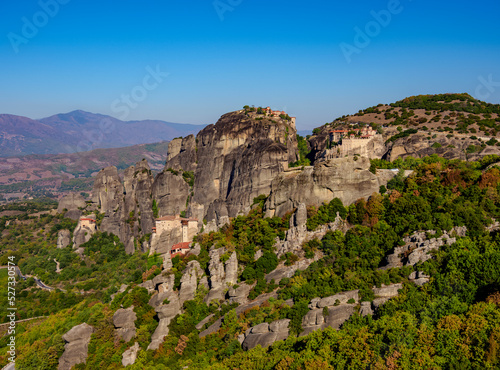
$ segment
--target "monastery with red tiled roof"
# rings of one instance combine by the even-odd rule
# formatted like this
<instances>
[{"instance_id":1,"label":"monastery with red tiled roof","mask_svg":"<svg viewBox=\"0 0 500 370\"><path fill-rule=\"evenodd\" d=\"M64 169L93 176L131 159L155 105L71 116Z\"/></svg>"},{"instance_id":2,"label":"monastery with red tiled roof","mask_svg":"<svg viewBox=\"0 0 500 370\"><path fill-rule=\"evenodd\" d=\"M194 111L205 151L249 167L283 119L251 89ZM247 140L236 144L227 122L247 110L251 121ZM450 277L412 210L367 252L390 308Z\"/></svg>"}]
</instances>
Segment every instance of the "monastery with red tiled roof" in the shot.
<instances>
[{"instance_id":1,"label":"monastery with red tiled roof","mask_svg":"<svg viewBox=\"0 0 500 370\"><path fill-rule=\"evenodd\" d=\"M182 243L178 243L172 246L170 253L171 253L171 258L173 258L179 255L182 256L183 256L189 252L191 242L180 242Z\"/></svg>"},{"instance_id":2,"label":"monastery with red tiled roof","mask_svg":"<svg viewBox=\"0 0 500 370\"><path fill-rule=\"evenodd\" d=\"M152 230L153 233L160 235L164 232L169 232L176 229L180 229L182 232L182 242L175 244L171 249L176 251L171 253L171 258L180 253L183 255L189 251L189 245L198 231L198 220L194 218L188 218L180 217L180 215L170 215L155 219L155 225Z\"/></svg>"}]
</instances>

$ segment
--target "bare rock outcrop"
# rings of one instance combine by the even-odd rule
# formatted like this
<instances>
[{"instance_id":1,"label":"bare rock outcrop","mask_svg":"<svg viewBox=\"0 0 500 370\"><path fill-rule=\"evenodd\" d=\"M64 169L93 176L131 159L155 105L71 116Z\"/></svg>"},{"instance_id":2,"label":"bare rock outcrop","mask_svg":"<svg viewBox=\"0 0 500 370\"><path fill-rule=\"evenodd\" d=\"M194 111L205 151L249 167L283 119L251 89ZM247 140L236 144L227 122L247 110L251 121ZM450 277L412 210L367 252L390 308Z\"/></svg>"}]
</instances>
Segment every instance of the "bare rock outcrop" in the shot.
<instances>
[{"instance_id":1,"label":"bare rock outcrop","mask_svg":"<svg viewBox=\"0 0 500 370\"><path fill-rule=\"evenodd\" d=\"M153 180L151 171L147 162L143 160L126 169L124 173L123 185L116 167L112 166L102 169L98 174L94 183L92 200L94 208L105 214L100 227L100 231L111 233L119 237L125 246L125 251L129 254L135 253L136 245L136 239L145 234L151 233L154 221L151 196Z\"/></svg>"},{"instance_id":2,"label":"bare rock outcrop","mask_svg":"<svg viewBox=\"0 0 500 370\"><path fill-rule=\"evenodd\" d=\"M474 160L478 160L487 155L500 155L500 148L493 146L488 146L478 152L468 154L467 149L470 145L474 145L480 149L482 143L476 139L471 139L470 135L451 135L447 132L443 133L435 132L433 140L428 140L429 133L425 132L419 132L407 137L401 138L391 143L388 143L387 150L382 158L393 161L399 158L413 157L417 158L421 158L435 154L447 159ZM433 145L436 143L440 145Z\"/></svg>"},{"instance_id":3,"label":"bare rock outcrop","mask_svg":"<svg viewBox=\"0 0 500 370\"><path fill-rule=\"evenodd\" d=\"M133 365L135 362L137 358L138 353L140 349L139 343L135 341L135 344L124 352L122 355L122 365L125 367L129 365Z\"/></svg>"},{"instance_id":4,"label":"bare rock outcrop","mask_svg":"<svg viewBox=\"0 0 500 370\"><path fill-rule=\"evenodd\" d=\"M338 330L342 324L349 319L354 312L356 305L359 300L359 291L357 290L339 293L333 296L322 298L314 298L309 305L310 311L303 317L302 324L303 331L299 336L304 336L316 330L331 327ZM324 315L326 311L328 315Z\"/></svg>"},{"instance_id":5,"label":"bare rock outcrop","mask_svg":"<svg viewBox=\"0 0 500 370\"><path fill-rule=\"evenodd\" d=\"M163 257L164 261L170 261L170 255L171 247L175 244L182 242L182 230L176 227L175 229L163 231L161 234L153 233L151 239L150 255L157 254Z\"/></svg>"},{"instance_id":6,"label":"bare rock outcrop","mask_svg":"<svg viewBox=\"0 0 500 370\"><path fill-rule=\"evenodd\" d=\"M65 346L65 350L62 356L60 357L59 362L58 370L70 370L74 365L78 364L85 363L88 355L88 347L94 328L85 323L74 327L61 337L66 342Z\"/></svg>"},{"instance_id":7,"label":"bare rock outcrop","mask_svg":"<svg viewBox=\"0 0 500 370\"><path fill-rule=\"evenodd\" d=\"M71 240L71 232L68 230L60 230L58 234L57 244L57 248L61 249L66 247L70 244Z\"/></svg>"},{"instance_id":8,"label":"bare rock outcrop","mask_svg":"<svg viewBox=\"0 0 500 370\"><path fill-rule=\"evenodd\" d=\"M135 323L137 316L132 305L132 307L125 309L118 309L113 316L113 323L116 329L116 334L124 340L125 342L129 342L136 334L136 330Z\"/></svg>"},{"instance_id":9,"label":"bare rock outcrop","mask_svg":"<svg viewBox=\"0 0 500 370\"><path fill-rule=\"evenodd\" d=\"M85 199L81 194L75 193L70 193L62 198L59 202L57 210L58 213L63 213L66 209L65 217L67 217L76 220L80 217L81 213L81 209L83 209L86 205Z\"/></svg>"},{"instance_id":10,"label":"bare rock outcrop","mask_svg":"<svg viewBox=\"0 0 500 370\"><path fill-rule=\"evenodd\" d=\"M176 170L193 171L195 176L193 190L188 210L190 215L199 219L215 220L216 226L223 217L234 217L240 213L247 213L252 205L254 198L262 194L269 194L272 179L287 168L289 163L297 160L296 130L294 124L287 120L279 118L261 117L257 120L254 113L239 111L223 115L215 125L210 125L200 131L196 137L188 137L181 140L173 140L169 145L168 159L163 174L155 180L155 189L157 181L164 183L157 188L167 188L167 183L175 180L167 173L169 168ZM184 206L189 193L182 186L179 192L157 191L154 196L161 201L161 212L165 212L162 207ZM164 180L167 175L169 180Z\"/></svg>"},{"instance_id":11,"label":"bare rock outcrop","mask_svg":"<svg viewBox=\"0 0 500 370\"><path fill-rule=\"evenodd\" d=\"M399 294L398 290L402 289L402 283L398 283L390 285L387 286L382 284L381 288L374 287L372 289L374 293L376 298L373 300L372 304L375 309L377 309L391 298L395 297Z\"/></svg>"},{"instance_id":12,"label":"bare rock outcrop","mask_svg":"<svg viewBox=\"0 0 500 370\"><path fill-rule=\"evenodd\" d=\"M333 223L322 225L313 231L308 231L306 227L307 215L307 211L304 203L300 203L296 211L292 216L290 220L290 229L286 231L286 236L284 240L277 239L276 242L275 247L278 258L289 252L299 255L303 254L302 246L304 242L315 239L321 240L328 231L332 231L339 230L343 232L346 232L348 228L346 222L338 215Z\"/></svg>"},{"instance_id":13,"label":"bare rock outcrop","mask_svg":"<svg viewBox=\"0 0 500 370\"><path fill-rule=\"evenodd\" d=\"M252 301L242 305L238 306L235 310L236 316L243 312L254 307L259 306L263 303L267 301L271 298L277 298L277 292L273 292L271 293L261 294L259 297ZM221 317L206 329L199 334L200 339L201 338L207 335L217 332L221 327L222 322L225 317ZM293 306L293 299L288 300L284 303L290 307Z\"/></svg>"},{"instance_id":14,"label":"bare rock outcrop","mask_svg":"<svg viewBox=\"0 0 500 370\"><path fill-rule=\"evenodd\" d=\"M179 291L179 303L181 307L185 301L194 299L198 284L198 280L203 276L203 272L198 261L190 261L187 266L183 273L181 280L181 285Z\"/></svg>"},{"instance_id":15,"label":"bare rock outcrop","mask_svg":"<svg viewBox=\"0 0 500 370\"><path fill-rule=\"evenodd\" d=\"M264 349L277 341L284 340L289 336L289 331L288 327L290 322L289 318L281 320L275 321L269 324L267 323L263 323L255 326L247 330L244 339L242 343L242 348L245 350L250 350L260 344Z\"/></svg>"},{"instance_id":16,"label":"bare rock outcrop","mask_svg":"<svg viewBox=\"0 0 500 370\"><path fill-rule=\"evenodd\" d=\"M237 283L238 273L238 265L237 256L236 252L233 252L230 257L225 263L225 282L226 286L228 286L233 285Z\"/></svg>"},{"instance_id":17,"label":"bare rock outcrop","mask_svg":"<svg viewBox=\"0 0 500 370\"><path fill-rule=\"evenodd\" d=\"M409 280L415 284L421 286L429 282L430 280L430 276L421 271L413 271L409 276Z\"/></svg>"},{"instance_id":18,"label":"bare rock outcrop","mask_svg":"<svg viewBox=\"0 0 500 370\"><path fill-rule=\"evenodd\" d=\"M451 245L456 242L456 237L464 237L466 234L466 226L453 228L449 233L444 231L442 237L428 237L436 234L435 230L429 230L426 232L416 232L411 235L403 239L405 245L396 247L392 253L386 256L385 263L386 264L379 269L388 269L396 267L400 267L409 265L413 266L420 262L424 262L432 258L430 251L438 249L444 245Z\"/></svg>"},{"instance_id":19,"label":"bare rock outcrop","mask_svg":"<svg viewBox=\"0 0 500 370\"><path fill-rule=\"evenodd\" d=\"M254 285L249 285L245 283L239 283L239 284L229 288L228 293L229 298L228 299L228 303L238 303L241 305L246 304L248 301L248 296L250 292Z\"/></svg>"},{"instance_id":20,"label":"bare rock outcrop","mask_svg":"<svg viewBox=\"0 0 500 370\"><path fill-rule=\"evenodd\" d=\"M167 162L169 167L175 170L195 171L197 167L196 139L194 135L190 135L183 138L177 138L170 141L168 148Z\"/></svg>"},{"instance_id":21,"label":"bare rock outcrop","mask_svg":"<svg viewBox=\"0 0 500 370\"><path fill-rule=\"evenodd\" d=\"M170 291L172 292L167 292L163 302L167 302L169 303L162 304L155 309L157 313L159 320L159 324L152 336L151 341L148 347L148 351L150 349L154 350L158 349L161 344L166 336L168 335L169 331L168 327L171 321L176 315L180 313L181 307L177 292Z\"/></svg>"},{"instance_id":22,"label":"bare rock outcrop","mask_svg":"<svg viewBox=\"0 0 500 370\"><path fill-rule=\"evenodd\" d=\"M156 200L160 217L170 215L180 214L181 212L186 210L186 203L190 193L190 188L188 184L183 178L182 173L169 171L170 167L167 168L156 176L152 189L152 197Z\"/></svg>"},{"instance_id":23,"label":"bare rock outcrop","mask_svg":"<svg viewBox=\"0 0 500 370\"><path fill-rule=\"evenodd\" d=\"M373 315L374 313L374 311L372 307L372 303L371 302L363 301L365 302L361 302L359 313L362 316Z\"/></svg>"},{"instance_id":24,"label":"bare rock outcrop","mask_svg":"<svg viewBox=\"0 0 500 370\"><path fill-rule=\"evenodd\" d=\"M146 160L142 160L124 171L124 186L125 196L124 198L125 214L129 216L128 224L131 226L133 233L136 237L140 235L140 230L144 234L150 233L154 224L154 220L151 195L152 192L153 178L151 170ZM134 216L130 217L132 211Z\"/></svg>"},{"instance_id":25,"label":"bare rock outcrop","mask_svg":"<svg viewBox=\"0 0 500 370\"><path fill-rule=\"evenodd\" d=\"M225 248L220 248L218 249L212 249L209 253L210 257L209 268L209 282L210 290L208 294L205 298L205 302L208 303L213 300L222 300L225 296L226 290L237 282L238 270L238 265L236 253L234 251L224 265L220 258L226 253Z\"/></svg>"},{"instance_id":26,"label":"bare rock outcrop","mask_svg":"<svg viewBox=\"0 0 500 370\"><path fill-rule=\"evenodd\" d=\"M271 183L271 193L266 202L265 207L267 216L282 216L286 213L296 208L302 203L318 207L325 202L329 202L335 198L339 198L344 205L348 205L363 197L367 198L375 192L378 192L381 185L386 185L387 177L380 178L369 171L370 163L369 159L365 157L347 157L318 162L312 167L280 173Z\"/></svg>"},{"instance_id":27,"label":"bare rock outcrop","mask_svg":"<svg viewBox=\"0 0 500 370\"><path fill-rule=\"evenodd\" d=\"M306 270L309 265L315 260L311 259L302 259L294 264L290 266L285 266L284 264L280 263L276 269L269 273L265 275L265 280L269 283L272 279L277 284L284 278L292 278L297 270Z\"/></svg>"},{"instance_id":28,"label":"bare rock outcrop","mask_svg":"<svg viewBox=\"0 0 500 370\"><path fill-rule=\"evenodd\" d=\"M103 169L97 174L92 193L93 195L92 200L97 206L101 213L105 213L106 214L117 211L117 209L123 199L123 195L124 189L116 167L111 166Z\"/></svg>"}]
</instances>

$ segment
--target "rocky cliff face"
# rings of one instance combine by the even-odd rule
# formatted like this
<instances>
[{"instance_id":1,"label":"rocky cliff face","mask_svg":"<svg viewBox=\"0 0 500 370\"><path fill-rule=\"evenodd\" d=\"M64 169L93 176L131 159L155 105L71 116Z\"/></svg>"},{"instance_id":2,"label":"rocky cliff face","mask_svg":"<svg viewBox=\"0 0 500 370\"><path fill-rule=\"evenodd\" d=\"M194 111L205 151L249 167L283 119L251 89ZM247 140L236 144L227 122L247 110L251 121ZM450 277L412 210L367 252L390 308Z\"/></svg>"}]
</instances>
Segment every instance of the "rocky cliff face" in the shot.
<instances>
[{"instance_id":1,"label":"rocky cliff face","mask_svg":"<svg viewBox=\"0 0 500 370\"><path fill-rule=\"evenodd\" d=\"M179 214L187 209L187 202L190 192L190 188L186 181L183 179L182 174L173 172L166 170L156 176L152 189L153 200L154 198L157 203L159 213L159 217Z\"/></svg>"},{"instance_id":2,"label":"rocky cliff face","mask_svg":"<svg viewBox=\"0 0 500 370\"><path fill-rule=\"evenodd\" d=\"M471 139L476 136L459 134L437 133L434 132L430 133L421 131L408 137L399 139L394 142L387 145L386 153L382 157L392 162L399 157L404 158L410 156L420 158L434 154L437 154L442 157L449 159L474 160L478 160L487 155L500 154L500 148L497 146L488 146L483 144L492 138L486 137ZM475 150L469 148L473 146Z\"/></svg>"},{"instance_id":3,"label":"rocky cliff face","mask_svg":"<svg viewBox=\"0 0 500 370\"><path fill-rule=\"evenodd\" d=\"M174 175L168 169L188 171L194 172L194 184L189 204L189 213L198 219L217 220L225 216L235 217L239 212L247 213L255 197L269 193L272 179L287 168L289 163L297 160L296 128L287 121L277 118L275 122L268 118L259 120L242 112L234 112L223 115L217 123L206 127L195 138L191 136L183 139L173 140L169 147L169 153L164 173L155 180L155 189L158 188L155 197L163 205L169 205L168 213L174 208L181 210L187 199L189 190L179 182L180 190L174 193L166 190L173 187ZM163 185L156 184L162 181Z\"/></svg>"},{"instance_id":4,"label":"rocky cliff face","mask_svg":"<svg viewBox=\"0 0 500 370\"><path fill-rule=\"evenodd\" d=\"M348 205L363 197L367 197L374 193L379 191L379 186L387 184L388 176L377 176L369 171L370 161L366 158L360 157L356 159L352 157L347 157L318 162L315 166L281 173L272 181L270 195L265 205L267 216L282 216L302 204L319 206L324 202L328 202L337 197L342 201L344 205Z\"/></svg>"},{"instance_id":5,"label":"rocky cliff face","mask_svg":"<svg viewBox=\"0 0 500 370\"><path fill-rule=\"evenodd\" d=\"M63 197L59 202L57 210L58 213L65 213L65 217L75 220L79 218L82 212L81 211L86 205L85 200L82 195L78 194L71 193Z\"/></svg>"},{"instance_id":6,"label":"rocky cliff face","mask_svg":"<svg viewBox=\"0 0 500 370\"><path fill-rule=\"evenodd\" d=\"M93 203L99 212L106 214L100 227L100 231L112 233L118 236L125 245L126 253L133 253L135 249L135 239L144 234L150 233L154 223L151 194L152 190L153 178L149 167L146 161L141 161L126 170L124 176L123 185L118 173L116 167L108 167L100 171L97 176L94 184L93 193Z\"/></svg>"}]
</instances>

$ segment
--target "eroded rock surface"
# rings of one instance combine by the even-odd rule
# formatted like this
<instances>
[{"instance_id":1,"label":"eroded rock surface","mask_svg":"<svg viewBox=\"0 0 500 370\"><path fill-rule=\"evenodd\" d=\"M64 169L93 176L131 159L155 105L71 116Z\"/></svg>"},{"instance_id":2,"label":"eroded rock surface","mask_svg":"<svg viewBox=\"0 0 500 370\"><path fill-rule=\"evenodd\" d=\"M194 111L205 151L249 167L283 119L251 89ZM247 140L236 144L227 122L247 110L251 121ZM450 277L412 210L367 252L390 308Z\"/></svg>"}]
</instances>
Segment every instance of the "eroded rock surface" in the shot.
<instances>
[{"instance_id":1,"label":"eroded rock surface","mask_svg":"<svg viewBox=\"0 0 500 370\"><path fill-rule=\"evenodd\" d=\"M151 341L148 347L148 351L150 349L154 350L158 349L161 344L166 336L168 335L169 331L168 327L171 321L180 311L181 307L177 292L170 291L157 296L162 296L163 302L167 301L169 303L162 304L156 307L156 311L159 319L159 324L152 336ZM153 305L150 300L150 305L154 306Z\"/></svg>"},{"instance_id":2,"label":"eroded rock surface","mask_svg":"<svg viewBox=\"0 0 500 370\"><path fill-rule=\"evenodd\" d=\"M287 230L285 240L276 239L275 249L278 258L289 252L301 256L304 254L302 246L304 242L305 242L315 239L321 240L328 231L332 231L339 230L345 233L348 229L347 223L338 215L334 222L326 225L322 225L313 231L308 231L306 227L307 215L307 211L304 203L300 203L295 213L291 217L290 222L291 228ZM308 265L299 267L301 269L306 269ZM275 278L276 283L280 281Z\"/></svg>"},{"instance_id":3,"label":"eroded rock surface","mask_svg":"<svg viewBox=\"0 0 500 370\"><path fill-rule=\"evenodd\" d=\"M122 338L125 342L129 342L135 336L136 332L135 322L137 318L137 316L132 307L125 309L118 309L115 313L113 317L113 323L116 329L117 335Z\"/></svg>"},{"instance_id":4,"label":"eroded rock surface","mask_svg":"<svg viewBox=\"0 0 500 370\"><path fill-rule=\"evenodd\" d=\"M67 247L70 244L71 240L71 234L70 230L60 230L58 234L57 244L57 248L61 248L60 249Z\"/></svg>"},{"instance_id":5,"label":"eroded rock surface","mask_svg":"<svg viewBox=\"0 0 500 370\"><path fill-rule=\"evenodd\" d=\"M375 287L372 289L375 295L375 298L372 303L373 307L377 309L391 298L395 297L399 294L398 292L403 286L401 282L396 284L388 285L389 286L383 285L379 288Z\"/></svg>"},{"instance_id":6,"label":"eroded rock surface","mask_svg":"<svg viewBox=\"0 0 500 370\"><path fill-rule=\"evenodd\" d=\"M226 252L225 248L221 248L217 249L212 249L209 253L210 257L209 270L209 280L210 290L204 301L208 303L214 299L219 300L224 299L226 291L237 282L238 270L238 265L236 253L234 251L228 260L224 264L221 260L221 258Z\"/></svg>"},{"instance_id":7,"label":"eroded rock surface","mask_svg":"<svg viewBox=\"0 0 500 370\"><path fill-rule=\"evenodd\" d=\"M416 232L411 235L403 239L405 245L396 247L393 252L386 257L384 266L379 269L388 269L396 267L400 267L409 265L413 266L420 262L424 262L432 258L430 251L438 249L444 245L451 245L456 242L456 237L465 237L467 228L465 226L461 227L454 227L449 233L444 231L442 236L438 238L434 237L429 238L428 236L436 235L434 230L429 230L426 232Z\"/></svg>"},{"instance_id":8,"label":"eroded rock surface","mask_svg":"<svg viewBox=\"0 0 500 370\"><path fill-rule=\"evenodd\" d=\"M139 343L135 341L135 344L124 352L122 355L122 365L125 367L129 365L133 365L135 362L137 358L138 353L140 349Z\"/></svg>"},{"instance_id":9,"label":"eroded rock surface","mask_svg":"<svg viewBox=\"0 0 500 370\"><path fill-rule=\"evenodd\" d=\"M58 370L70 370L74 365L78 364L85 363L88 355L88 347L94 328L85 323L74 327L61 337L66 342L65 346L65 350L62 356L60 357L59 362Z\"/></svg>"},{"instance_id":10,"label":"eroded rock surface","mask_svg":"<svg viewBox=\"0 0 500 370\"><path fill-rule=\"evenodd\" d=\"M198 279L202 278L203 272L198 261L190 261L187 266L183 273L181 280L181 284L179 292L179 302L181 307L185 301L191 300L195 298L195 294L198 286Z\"/></svg>"},{"instance_id":11,"label":"eroded rock surface","mask_svg":"<svg viewBox=\"0 0 500 370\"><path fill-rule=\"evenodd\" d=\"M280 173L271 183L271 193L265 204L266 216L277 216L281 217L286 213L298 207L302 203L319 207L325 202L329 202L335 198L339 198L346 207L360 198L366 198L378 191L381 185L387 185L387 176L379 177L369 171L370 165L369 159L365 157L346 157L319 162L312 166L296 170Z\"/></svg>"},{"instance_id":12,"label":"eroded rock surface","mask_svg":"<svg viewBox=\"0 0 500 370\"><path fill-rule=\"evenodd\" d=\"M289 318L281 320L275 321L270 324L264 323L257 325L247 330L244 339L242 343L242 348L245 350L250 350L260 344L264 349L277 341L284 340L289 336L289 331L288 327L290 322Z\"/></svg>"},{"instance_id":13,"label":"eroded rock surface","mask_svg":"<svg viewBox=\"0 0 500 370\"><path fill-rule=\"evenodd\" d=\"M190 215L200 220L205 218L209 221L215 220L216 224L224 217L234 217L240 213L248 213L255 197L264 194L269 194L272 179L287 168L289 163L297 160L296 130L294 124L280 118L265 118L256 121L253 115L239 111L223 115L215 125L210 125L200 131L196 137L188 137L181 140L173 140L169 145L169 152L164 174L171 168L176 170L193 171L195 176L193 196L190 200L189 209ZM185 204L188 195L183 188L181 199L175 198L179 193L162 192L162 206L172 204L180 206ZM164 181L160 176L155 182Z\"/></svg>"},{"instance_id":14,"label":"eroded rock surface","mask_svg":"<svg viewBox=\"0 0 500 370\"><path fill-rule=\"evenodd\" d=\"M85 198L80 194L76 193L71 193L69 194L64 196L59 202L57 210L58 213L62 213L65 211L63 210L69 211L73 211L77 210L82 209L86 206Z\"/></svg>"},{"instance_id":15,"label":"eroded rock surface","mask_svg":"<svg viewBox=\"0 0 500 370\"><path fill-rule=\"evenodd\" d=\"M352 315L359 300L359 293L358 289L353 291L343 292L329 297L321 298L314 298L309 305L310 311L303 317L302 324L303 331L299 336L304 336L316 330L331 327L338 330L342 324Z\"/></svg>"}]
</instances>

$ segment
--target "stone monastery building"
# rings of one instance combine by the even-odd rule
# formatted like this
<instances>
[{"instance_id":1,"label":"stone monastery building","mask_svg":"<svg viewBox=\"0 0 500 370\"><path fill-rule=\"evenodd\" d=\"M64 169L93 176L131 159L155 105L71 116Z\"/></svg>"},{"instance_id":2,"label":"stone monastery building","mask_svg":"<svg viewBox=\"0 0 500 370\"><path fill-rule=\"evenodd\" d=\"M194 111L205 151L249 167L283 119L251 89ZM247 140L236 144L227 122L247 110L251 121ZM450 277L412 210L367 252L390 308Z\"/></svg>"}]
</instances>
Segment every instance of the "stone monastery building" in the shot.
<instances>
[{"instance_id":1,"label":"stone monastery building","mask_svg":"<svg viewBox=\"0 0 500 370\"><path fill-rule=\"evenodd\" d=\"M191 242L198 231L198 220L193 218L183 218L178 215L174 216L166 216L159 218L155 220L155 227L153 227L153 233L157 233L159 235L165 231L170 231L176 229L182 229L182 242Z\"/></svg>"}]
</instances>

